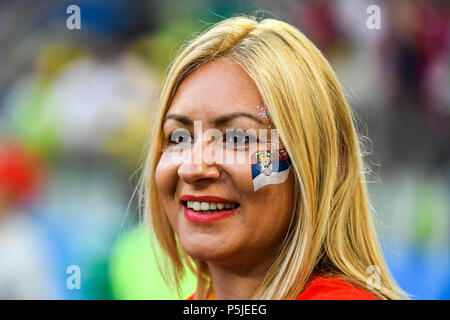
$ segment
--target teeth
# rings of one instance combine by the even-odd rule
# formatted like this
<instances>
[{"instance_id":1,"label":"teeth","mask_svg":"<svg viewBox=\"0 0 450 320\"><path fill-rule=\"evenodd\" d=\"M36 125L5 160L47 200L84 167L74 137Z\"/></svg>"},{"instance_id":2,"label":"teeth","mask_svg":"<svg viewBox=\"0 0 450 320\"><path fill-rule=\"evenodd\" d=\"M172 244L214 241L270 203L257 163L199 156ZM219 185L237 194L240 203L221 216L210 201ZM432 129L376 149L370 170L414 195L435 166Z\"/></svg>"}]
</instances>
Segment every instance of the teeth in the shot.
<instances>
[{"instance_id":1,"label":"teeth","mask_svg":"<svg viewBox=\"0 0 450 320\"><path fill-rule=\"evenodd\" d=\"M200 210L205 211L209 210L209 203L207 202L201 202L200 209Z\"/></svg>"},{"instance_id":2,"label":"teeth","mask_svg":"<svg viewBox=\"0 0 450 320\"><path fill-rule=\"evenodd\" d=\"M218 210L235 208L239 205L235 203L225 203L207 202L187 201L187 207L196 211L201 211L204 213L210 213L214 212Z\"/></svg>"},{"instance_id":3,"label":"teeth","mask_svg":"<svg viewBox=\"0 0 450 320\"><path fill-rule=\"evenodd\" d=\"M201 206L200 202L193 202L193 206L192 208L197 211L199 211Z\"/></svg>"}]
</instances>

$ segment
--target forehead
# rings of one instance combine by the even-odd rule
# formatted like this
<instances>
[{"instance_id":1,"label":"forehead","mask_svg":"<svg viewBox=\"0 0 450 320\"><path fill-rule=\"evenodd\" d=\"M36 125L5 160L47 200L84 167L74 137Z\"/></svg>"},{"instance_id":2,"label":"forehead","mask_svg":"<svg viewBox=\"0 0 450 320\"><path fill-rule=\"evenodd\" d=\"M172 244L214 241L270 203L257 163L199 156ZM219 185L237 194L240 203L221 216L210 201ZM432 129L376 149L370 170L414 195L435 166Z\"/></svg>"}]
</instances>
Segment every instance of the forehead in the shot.
<instances>
[{"instance_id":1,"label":"forehead","mask_svg":"<svg viewBox=\"0 0 450 320\"><path fill-rule=\"evenodd\" d=\"M202 66L186 77L179 86L173 101L169 109L168 113L177 113L182 114L196 118L207 118L234 112L242 112L257 113L255 106L264 104L260 95L252 80L244 70L236 63L229 60L222 59L210 62Z\"/></svg>"}]
</instances>

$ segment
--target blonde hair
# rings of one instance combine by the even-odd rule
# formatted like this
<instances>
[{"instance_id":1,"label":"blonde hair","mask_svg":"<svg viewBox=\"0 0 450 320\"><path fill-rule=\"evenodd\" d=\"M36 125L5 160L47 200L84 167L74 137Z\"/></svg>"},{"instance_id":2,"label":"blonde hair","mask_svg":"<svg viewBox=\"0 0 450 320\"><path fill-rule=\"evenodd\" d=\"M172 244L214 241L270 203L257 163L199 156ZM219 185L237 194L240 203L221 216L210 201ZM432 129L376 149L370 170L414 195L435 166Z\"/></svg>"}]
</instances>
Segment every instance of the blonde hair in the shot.
<instances>
[{"instance_id":1,"label":"blonde hair","mask_svg":"<svg viewBox=\"0 0 450 320\"><path fill-rule=\"evenodd\" d=\"M143 176L141 193L145 202L144 215L150 214L152 227L159 244L167 255L175 284L179 287L186 263L197 276L196 299L205 299L211 293L211 280L206 263L189 258L179 246L176 235L170 224L162 206L155 182L154 173L162 151L162 122L178 87L185 77L200 66L217 59L230 59L240 65L253 80L259 91L291 159L296 181L296 206L290 228L277 257L254 295L253 299L294 299L304 290L308 280L313 274L344 279L365 289L370 278L368 268L375 265L379 273L379 284L368 288L374 294L383 299L397 299L403 297L403 293L392 280L380 249L372 221L368 202L361 154L351 112L340 85L331 67L318 49L296 28L286 23L273 19L265 19L259 22L254 17L234 17L223 21L213 26L185 46L171 66L162 88L150 149Z\"/></svg>"}]
</instances>

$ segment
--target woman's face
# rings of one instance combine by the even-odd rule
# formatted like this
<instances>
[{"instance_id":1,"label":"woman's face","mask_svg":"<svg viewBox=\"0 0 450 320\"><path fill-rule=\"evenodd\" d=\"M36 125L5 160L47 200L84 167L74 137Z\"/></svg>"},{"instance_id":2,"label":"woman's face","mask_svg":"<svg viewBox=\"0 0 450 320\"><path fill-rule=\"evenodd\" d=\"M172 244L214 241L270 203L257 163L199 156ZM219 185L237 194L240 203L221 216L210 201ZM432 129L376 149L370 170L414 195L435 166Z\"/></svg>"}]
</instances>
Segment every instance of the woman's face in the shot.
<instances>
[{"instance_id":1,"label":"woman's face","mask_svg":"<svg viewBox=\"0 0 450 320\"><path fill-rule=\"evenodd\" d=\"M185 252L194 258L211 263L235 266L242 268L266 261L269 263L273 260L276 248L281 244L287 232L294 204L294 179L292 170L288 171L287 177L272 183L263 183L256 192L255 182L252 178L252 166L249 157L257 151L271 150L265 148L267 139L258 135L259 130L268 129L269 122L260 111L263 101L253 82L242 68L237 64L227 60L217 60L206 64L195 71L183 80L177 91L163 123L164 148L155 173L156 182L165 211L172 226L179 238L180 243ZM206 132L223 133L223 137L217 135L213 138ZM242 132L249 132L254 134L242 135ZM208 156L204 156L205 150L209 150Z\"/></svg>"}]
</instances>

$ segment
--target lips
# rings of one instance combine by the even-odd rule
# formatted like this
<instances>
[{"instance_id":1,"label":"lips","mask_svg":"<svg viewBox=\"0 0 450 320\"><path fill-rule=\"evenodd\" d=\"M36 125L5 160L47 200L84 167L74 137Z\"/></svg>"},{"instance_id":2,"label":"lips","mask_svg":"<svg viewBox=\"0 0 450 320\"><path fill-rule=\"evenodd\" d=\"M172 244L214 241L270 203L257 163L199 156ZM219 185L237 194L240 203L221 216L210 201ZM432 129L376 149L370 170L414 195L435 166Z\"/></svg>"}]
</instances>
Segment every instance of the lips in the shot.
<instances>
[{"instance_id":1,"label":"lips","mask_svg":"<svg viewBox=\"0 0 450 320\"><path fill-rule=\"evenodd\" d=\"M201 196L201 197L189 195L182 195L181 200L183 205L185 216L188 220L193 222L200 223L210 223L231 216L238 211L240 205L236 202L229 201L229 200L214 196Z\"/></svg>"},{"instance_id":2,"label":"lips","mask_svg":"<svg viewBox=\"0 0 450 320\"><path fill-rule=\"evenodd\" d=\"M214 196L199 196L187 195L183 195L181 198L182 201L189 201L208 202L227 203L233 203L233 202L226 199Z\"/></svg>"}]
</instances>

